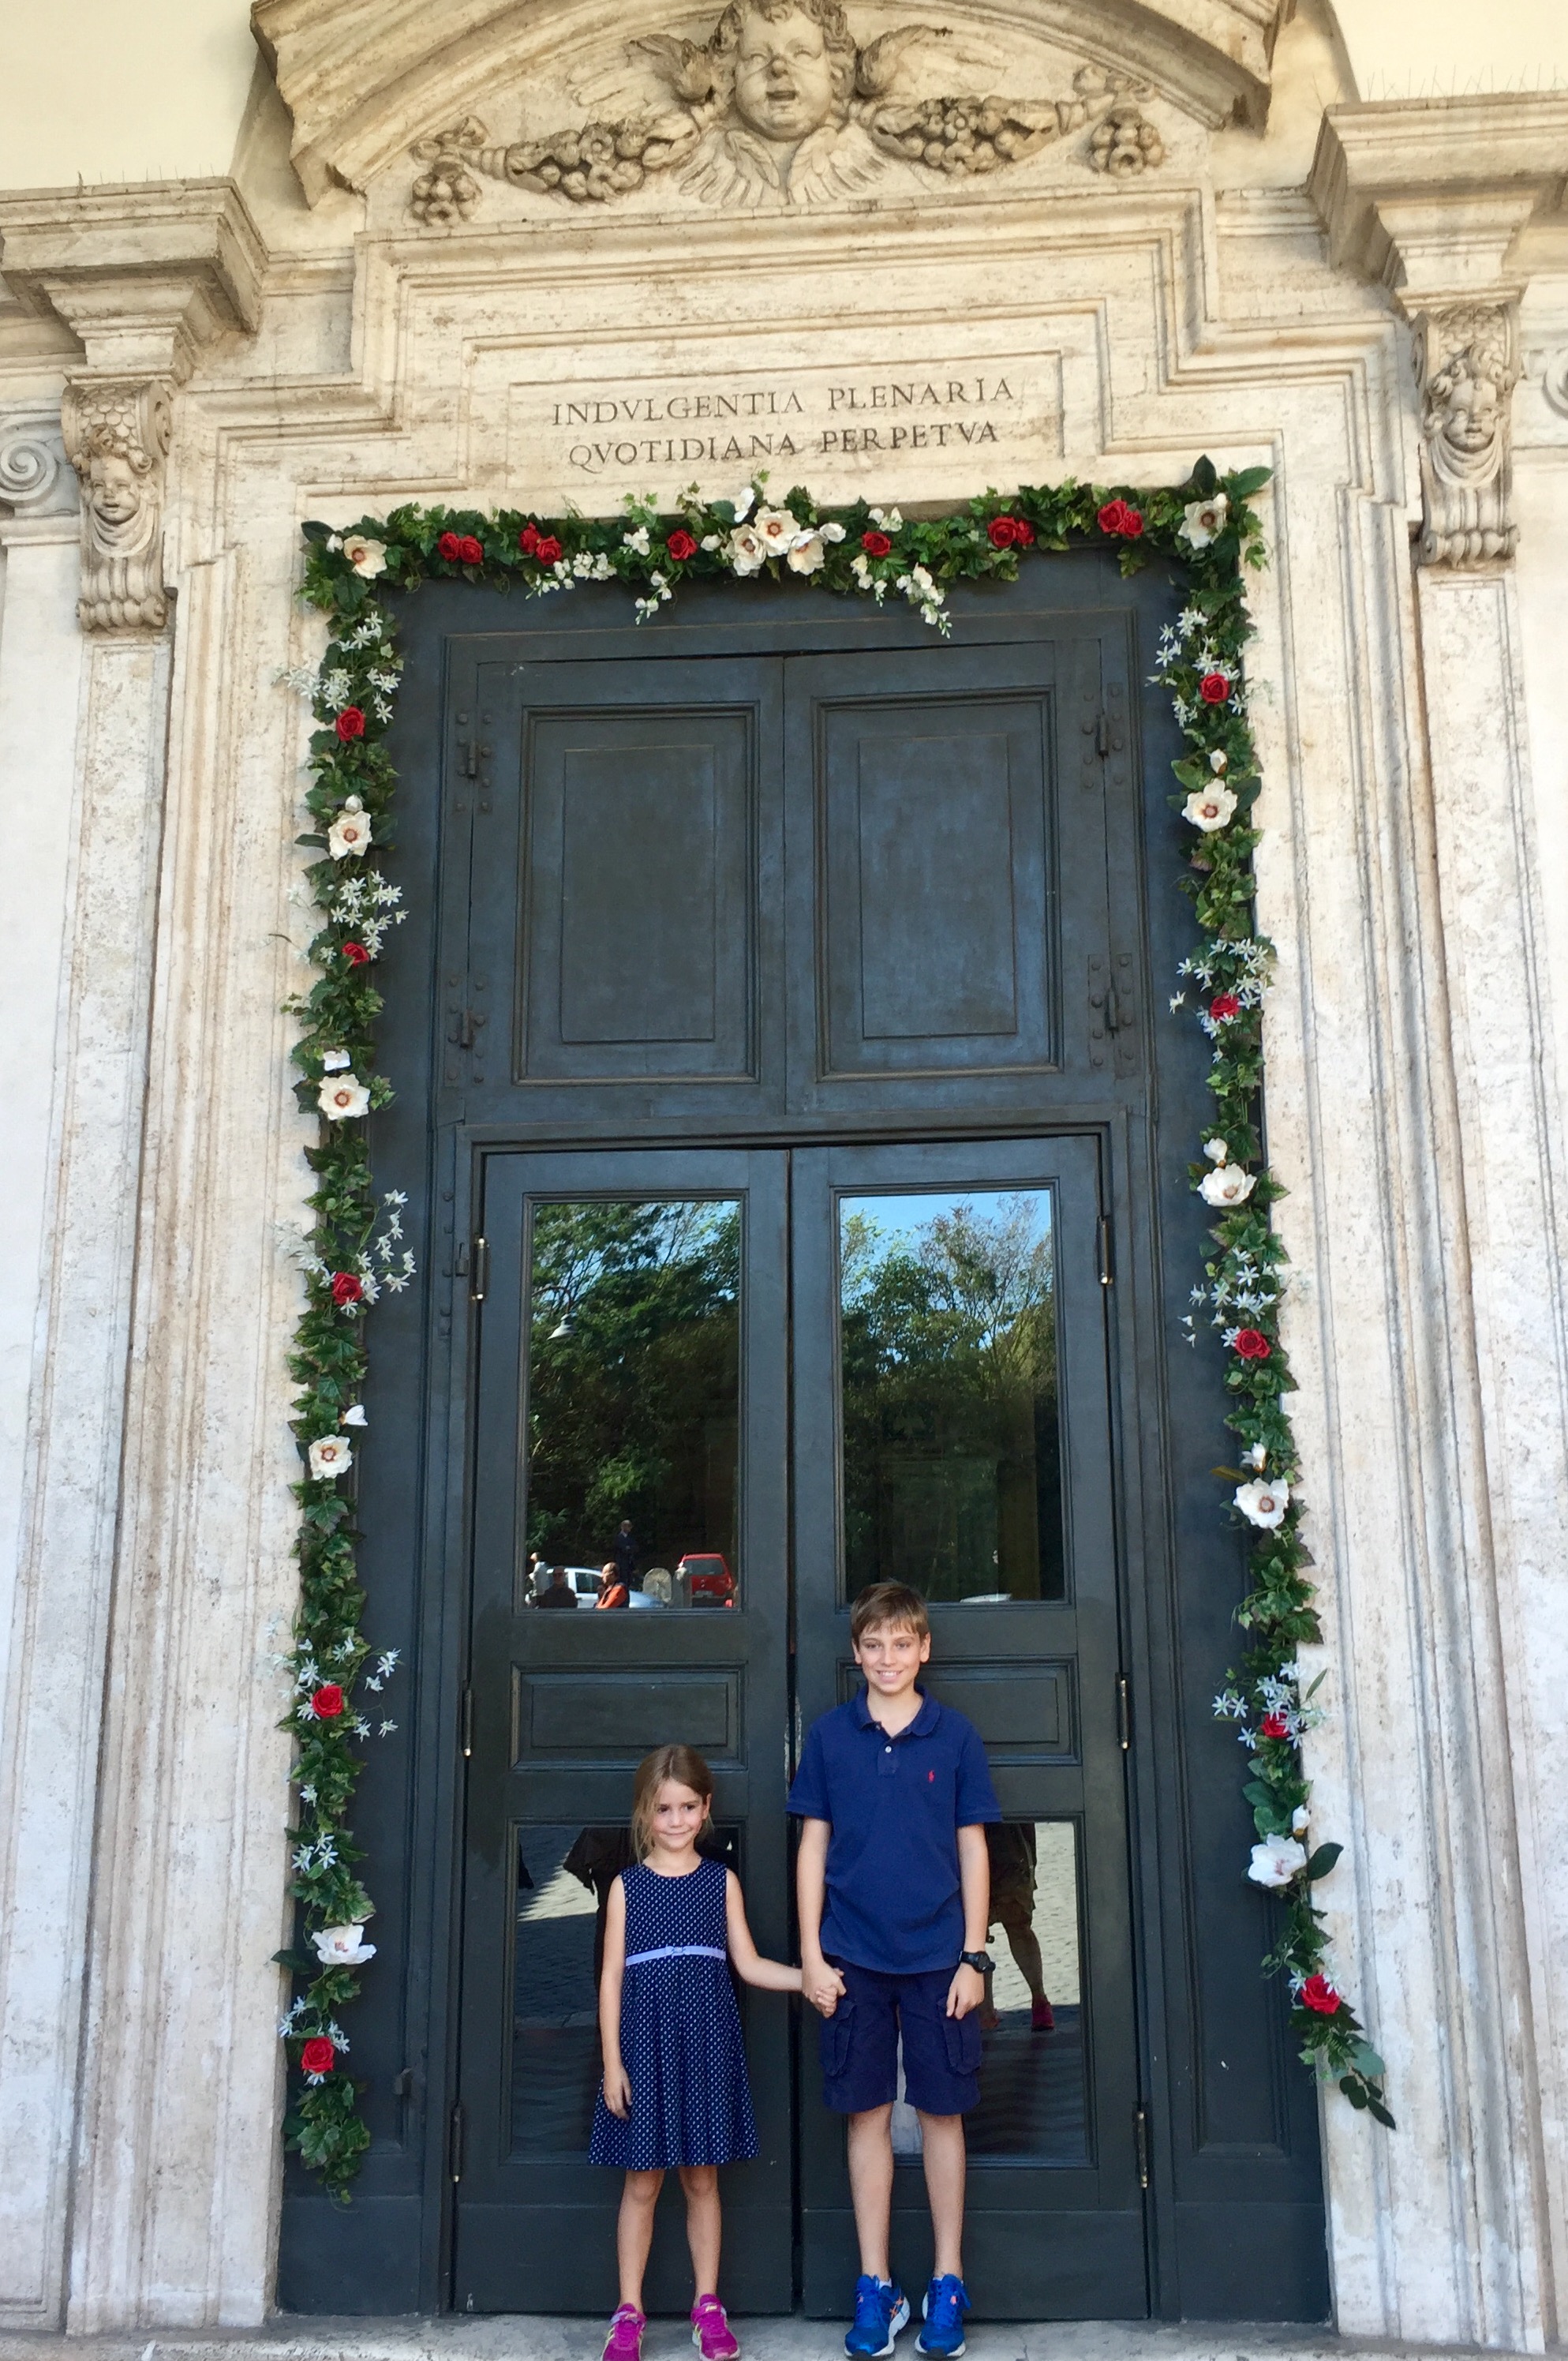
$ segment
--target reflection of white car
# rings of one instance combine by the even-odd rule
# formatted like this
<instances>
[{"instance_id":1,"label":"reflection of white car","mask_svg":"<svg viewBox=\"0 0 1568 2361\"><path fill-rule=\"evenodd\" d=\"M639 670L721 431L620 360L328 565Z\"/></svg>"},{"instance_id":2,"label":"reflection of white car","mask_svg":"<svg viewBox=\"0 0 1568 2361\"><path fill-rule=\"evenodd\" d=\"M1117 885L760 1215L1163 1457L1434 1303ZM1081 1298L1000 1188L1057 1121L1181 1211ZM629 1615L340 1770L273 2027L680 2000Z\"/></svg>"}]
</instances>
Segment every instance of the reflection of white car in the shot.
<instances>
[{"instance_id":1,"label":"reflection of white car","mask_svg":"<svg viewBox=\"0 0 1568 2361\"><path fill-rule=\"evenodd\" d=\"M596 1567L567 1565L566 1570L568 1586L576 1592L577 1609L597 1611L600 1589L600 1570ZM631 1609L654 1609L663 1606L663 1602L643 1592L633 1590L629 1594L628 1606Z\"/></svg>"}]
</instances>

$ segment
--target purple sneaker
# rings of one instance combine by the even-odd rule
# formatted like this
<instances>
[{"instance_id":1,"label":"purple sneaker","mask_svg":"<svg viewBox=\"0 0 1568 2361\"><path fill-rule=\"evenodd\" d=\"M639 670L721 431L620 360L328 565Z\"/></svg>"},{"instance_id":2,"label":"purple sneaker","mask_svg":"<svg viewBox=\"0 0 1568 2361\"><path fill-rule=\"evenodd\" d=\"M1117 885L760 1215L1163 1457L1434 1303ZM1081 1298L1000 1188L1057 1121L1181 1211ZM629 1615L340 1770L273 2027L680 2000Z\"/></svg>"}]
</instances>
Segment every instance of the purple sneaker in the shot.
<instances>
[{"instance_id":1,"label":"purple sneaker","mask_svg":"<svg viewBox=\"0 0 1568 2361\"><path fill-rule=\"evenodd\" d=\"M708 2294L698 2298L692 2310L692 2343L705 2361L739 2361L740 2347L728 2323L724 2308L716 2295Z\"/></svg>"},{"instance_id":2,"label":"purple sneaker","mask_svg":"<svg viewBox=\"0 0 1568 2361\"><path fill-rule=\"evenodd\" d=\"M645 2323L645 2314L631 2303L621 2303L613 2314L601 2361L641 2361L641 2333Z\"/></svg>"}]
</instances>

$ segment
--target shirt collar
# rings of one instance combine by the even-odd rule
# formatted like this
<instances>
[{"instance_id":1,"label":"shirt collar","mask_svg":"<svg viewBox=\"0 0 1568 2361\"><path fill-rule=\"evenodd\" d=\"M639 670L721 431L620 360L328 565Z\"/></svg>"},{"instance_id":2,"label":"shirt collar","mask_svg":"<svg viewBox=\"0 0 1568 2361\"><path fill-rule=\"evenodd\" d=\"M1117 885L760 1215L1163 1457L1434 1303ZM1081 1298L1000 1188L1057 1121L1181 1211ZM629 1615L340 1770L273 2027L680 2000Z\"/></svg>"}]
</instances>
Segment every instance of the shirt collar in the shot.
<instances>
[{"instance_id":1,"label":"shirt collar","mask_svg":"<svg viewBox=\"0 0 1568 2361\"><path fill-rule=\"evenodd\" d=\"M922 1700L916 1718L897 1734L901 1738L928 1735L937 1724L940 1710L938 1701L917 1685L916 1692ZM879 1727L870 1713L868 1686L863 1683L853 1700L856 1723L859 1728Z\"/></svg>"}]
</instances>

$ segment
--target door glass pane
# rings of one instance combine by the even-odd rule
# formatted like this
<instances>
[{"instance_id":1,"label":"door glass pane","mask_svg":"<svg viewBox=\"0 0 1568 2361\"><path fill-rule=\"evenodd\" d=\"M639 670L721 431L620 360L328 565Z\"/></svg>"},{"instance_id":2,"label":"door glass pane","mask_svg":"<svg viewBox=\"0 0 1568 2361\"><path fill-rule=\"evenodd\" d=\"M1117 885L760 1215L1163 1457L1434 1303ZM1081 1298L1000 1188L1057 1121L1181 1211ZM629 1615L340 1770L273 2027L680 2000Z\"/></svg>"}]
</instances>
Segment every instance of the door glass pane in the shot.
<instances>
[{"instance_id":1,"label":"door glass pane","mask_svg":"<svg viewBox=\"0 0 1568 2361\"><path fill-rule=\"evenodd\" d=\"M600 1604L651 1610L732 1609L739 1602L741 1575L737 1551L740 1208L737 1200L597 1200L539 1202L532 1207L528 1336L526 1565L520 1582L525 1598L597 1611Z\"/></svg>"},{"instance_id":2,"label":"door glass pane","mask_svg":"<svg viewBox=\"0 0 1568 2361\"><path fill-rule=\"evenodd\" d=\"M585 2156L588 2148L601 2067L597 1994L608 1899L614 1880L634 1859L630 1827L521 1824L513 1828L517 1875L512 1980L513 2009L510 2094L511 2154L522 2158ZM721 1825L700 1841L703 1854L739 1867L739 1830Z\"/></svg>"},{"instance_id":3,"label":"door glass pane","mask_svg":"<svg viewBox=\"0 0 1568 2361\"><path fill-rule=\"evenodd\" d=\"M1072 2165L1089 2160L1085 2053L1080 1992L1080 1886L1078 1825L1070 1820L1005 1822L987 1829L992 1875L990 1952L996 1964L981 2013L982 2051L980 2104L965 2118L968 2151L972 2161ZM893 2126L895 2155L917 2158L921 2147L918 2117L903 2098L902 2072Z\"/></svg>"},{"instance_id":4,"label":"door glass pane","mask_svg":"<svg viewBox=\"0 0 1568 2361\"><path fill-rule=\"evenodd\" d=\"M933 1600L1003 1603L1065 1597L1052 1202L1049 1190L850 1195L839 1201L845 1596L880 1580L905 1581Z\"/></svg>"}]
</instances>

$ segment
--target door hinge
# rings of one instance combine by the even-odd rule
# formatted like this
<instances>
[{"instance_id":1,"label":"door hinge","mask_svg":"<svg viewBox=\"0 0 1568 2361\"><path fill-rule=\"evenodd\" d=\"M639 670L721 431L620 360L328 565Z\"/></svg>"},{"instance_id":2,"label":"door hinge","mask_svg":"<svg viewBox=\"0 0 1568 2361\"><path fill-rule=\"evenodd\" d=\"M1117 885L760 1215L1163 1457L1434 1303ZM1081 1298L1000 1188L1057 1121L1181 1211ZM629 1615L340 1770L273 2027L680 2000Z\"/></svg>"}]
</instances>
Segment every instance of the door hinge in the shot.
<instances>
[{"instance_id":1,"label":"door hinge","mask_svg":"<svg viewBox=\"0 0 1568 2361\"><path fill-rule=\"evenodd\" d=\"M1140 2190L1146 2191L1149 2185L1148 2123L1146 2109L1141 2104L1134 2110L1134 2125L1136 2165Z\"/></svg>"},{"instance_id":2,"label":"door hinge","mask_svg":"<svg viewBox=\"0 0 1568 2361\"><path fill-rule=\"evenodd\" d=\"M462 1756L466 1761L471 1758L473 1735L473 1694L471 1685L466 1684L462 1692L460 1744Z\"/></svg>"},{"instance_id":3,"label":"door hinge","mask_svg":"<svg viewBox=\"0 0 1568 2361\"><path fill-rule=\"evenodd\" d=\"M449 2125L449 2172L451 2180L455 2183L459 2182L462 2177L464 2158L464 2117L462 2104L458 2103L453 2105Z\"/></svg>"},{"instance_id":4,"label":"door hinge","mask_svg":"<svg viewBox=\"0 0 1568 2361\"><path fill-rule=\"evenodd\" d=\"M487 1021L485 1014L467 1007L454 1012L456 1019L455 1028L448 1037L449 1041L466 1051L472 1050L476 1044L477 1033Z\"/></svg>"},{"instance_id":5,"label":"door hinge","mask_svg":"<svg viewBox=\"0 0 1568 2361\"><path fill-rule=\"evenodd\" d=\"M1102 1213L1097 1218L1097 1245L1099 1282L1102 1288L1112 1286L1114 1277L1111 1217Z\"/></svg>"},{"instance_id":6,"label":"door hinge","mask_svg":"<svg viewBox=\"0 0 1568 2361\"><path fill-rule=\"evenodd\" d=\"M1128 1752L1131 1742L1131 1716L1129 1682L1125 1676L1118 1676L1116 1686L1119 1741L1122 1751Z\"/></svg>"},{"instance_id":7,"label":"door hinge","mask_svg":"<svg viewBox=\"0 0 1568 2361\"><path fill-rule=\"evenodd\" d=\"M488 1281L488 1247L487 1238L481 1235L474 1237L472 1248L470 1298L476 1303L484 1302Z\"/></svg>"}]
</instances>

